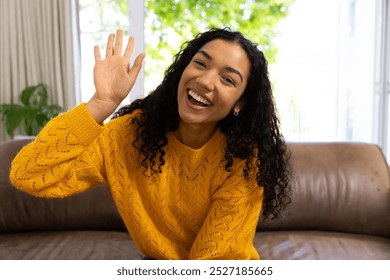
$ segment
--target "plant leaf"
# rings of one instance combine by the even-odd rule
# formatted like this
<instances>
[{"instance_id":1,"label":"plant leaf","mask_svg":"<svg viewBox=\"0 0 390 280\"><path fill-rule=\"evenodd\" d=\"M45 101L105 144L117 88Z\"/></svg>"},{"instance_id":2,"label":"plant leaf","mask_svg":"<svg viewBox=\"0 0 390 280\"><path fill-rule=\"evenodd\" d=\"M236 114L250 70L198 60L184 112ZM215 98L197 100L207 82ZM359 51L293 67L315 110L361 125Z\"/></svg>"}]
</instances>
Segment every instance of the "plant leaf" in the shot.
<instances>
[{"instance_id":1,"label":"plant leaf","mask_svg":"<svg viewBox=\"0 0 390 280\"><path fill-rule=\"evenodd\" d=\"M0 104L0 115L5 115L6 113L6 112L11 105L12 107L12 104Z\"/></svg>"},{"instance_id":2,"label":"plant leaf","mask_svg":"<svg viewBox=\"0 0 390 280\"><path fill-rule=\"evenodd\" d=\"M39 109L32 107L28 106L30 107L24 107L23 110L23 118L26 119L31 120L35 119L35 118L38 113Z\"/></svg>"},{"instance_id":3,"label":"plant leaf","mask_svg":"<svg viewBox=\"0 0 390 280\"><path fill-rule=\"evenodd\" d=\"M22 103L26 106L30 106L37 107L47 106L48 96L47 88L46 86L42 84L38 84L38 85L28 87L23 90L21 94L21 99Z\"/></svg>"},{"instance_id":4,"label":"plant leaf","mask_svg":"<svg viewBox=\"0 0 390 280\"><path fill-rule=\"evenodd\" d=\"M39 84L41 85L38 85L36 90L35 92L39 98L37 101L37 103L38 107L42 107L47 106L48 102L48 94L46 86L42 85L44 84Z\"/></svg>"},{"instance_id":5,"label":"plant leaf","mask_svg":"<svg viewBox=\"0 0 390 280\"><path fill-rule=\"evenodd\" d=\"M30 100L31 96L35 91L37 87L38 86L31 86L26 88L25 88L21 93L20 97L21 101L25 106L29 106L30 104Z\"/></svg>"},{"instance_id":6,"label":"plant leaf","mask_svg":"<svg viewBox=\"0 0 390 280\"><path fill-rule=\"evenodd\" d=\"M22 107L18 105L13 105L15 106L9 106L4 116L5 120L5 124L7 132L10 136L13 136L14 134L15 129L19 126L21 122L24 117L24 111Z\"/></svg>"},{"instance_id":7,"label":"plant leaf","mask_svg":"<svg viewBox=\"0 0 390 280\"><path fill-rule=\"evenodd\" d=\"M57 105L51 105L47 106L47 108L51 117L52 118L60 114L63 110L63 108L61 106Z\"/></svg>"},{"instance_id":8,"label":"plant leaf","mask_svg":"<svg viewBox=\"0 0 390 280\"><path fill-rule=\"evenodd\" d=\"M50 119L50 114L49 116L46 114L39 113L38 115L37 113L36 120L37 124L41 127L43 127Z\"/></svg>"}]
</instances>

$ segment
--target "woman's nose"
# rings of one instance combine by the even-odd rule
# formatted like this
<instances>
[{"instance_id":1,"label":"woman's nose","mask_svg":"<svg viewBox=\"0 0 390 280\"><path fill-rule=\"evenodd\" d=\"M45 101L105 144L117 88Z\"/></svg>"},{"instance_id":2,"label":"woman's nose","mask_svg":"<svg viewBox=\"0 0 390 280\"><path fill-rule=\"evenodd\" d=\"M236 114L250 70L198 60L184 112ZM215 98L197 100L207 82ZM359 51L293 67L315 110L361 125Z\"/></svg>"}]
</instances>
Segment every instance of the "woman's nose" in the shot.
<instances>
[{"instance_id":1,"label":"woman's nose","mask_svg":"<svg viewBox=\"0 0 390 280\"><path fill-rule=\"evenodd\" d=\"M213 91L214 90L217 77L217 75L211 71L204 71L196 80L199 85L209 91Z\"/></svg>"}]
</instances>

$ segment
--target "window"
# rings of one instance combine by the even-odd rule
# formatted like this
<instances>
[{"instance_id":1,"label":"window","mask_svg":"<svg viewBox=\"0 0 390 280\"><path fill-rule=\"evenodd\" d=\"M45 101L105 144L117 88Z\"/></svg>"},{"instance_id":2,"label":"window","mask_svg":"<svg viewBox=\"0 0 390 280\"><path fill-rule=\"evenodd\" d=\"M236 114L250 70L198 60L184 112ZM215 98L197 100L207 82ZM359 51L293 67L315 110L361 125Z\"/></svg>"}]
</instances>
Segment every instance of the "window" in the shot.
<instances>
[{"instance_id":1,"label":"window","mask_svg":"<svg viewBox=\"0 0 390 280\"><path fill-rule=\"evenodd\" d=\"M290 15L279 24L278 53L277 63L270 66L270 76L273 80L277 105L281 116L282 129L288 141L352 141L373 142L373 98L375 39L375 3L371 0L341 0L337 1L315 0L296 0L290 11Z\"/></svg>"},{"instance_id":2,"label":"window","mask_svg":"<svg viewBox=\"0 0 390 280\"><path fill-rule=\"evenodd\" d=\"M122 8L115 1L99 0L79 0L80 37L81 49L81 100L84 102L88 101L93 95L95 90L93 82L93 78L94 56L93 49L95 45L100 46L103 55L105 50L105 46L107 42L108 34L119 28L121 28L127 32L129 23L127 15L127 5Z\"/></svg>"},{"instance_id":3,"label":"window","mask_svg":"<svg viewBox=\"0 0 390 280\"><path fill-rule=\"evenodd\" d=\"M389 49L389 26L389 0L294 0L289 10L288 16L281 20L277 26L276 44L278 51L275 63L270 63L270 77L273 83L275 98L280 115L283 133L288 141L353 141L377 143L386 151L387 141L390 137L388 126L388 94L390 90L389 55L386 51ZM98 1L88 0L80 0L80 20L82 55L82 83L83 101L88 100L93 92L92 72L93 66L93 45L97 43L104 47L108 33L118 28L129 29L128 11L120 3L131 3L130 20L132 16L141 14L149 16L144 9L144 1L132 0L102 0ZM154 44L156 38L150 35L149 22L152 18L145 17L145 44ZM146 93L156 84L152 74L145 83ZM171 56L165 61L152 62L167 65L171 62ZM146 57L146 63L153 65ZM252 0L242 1L253 4Z\"/></svg>"}]
</instances>

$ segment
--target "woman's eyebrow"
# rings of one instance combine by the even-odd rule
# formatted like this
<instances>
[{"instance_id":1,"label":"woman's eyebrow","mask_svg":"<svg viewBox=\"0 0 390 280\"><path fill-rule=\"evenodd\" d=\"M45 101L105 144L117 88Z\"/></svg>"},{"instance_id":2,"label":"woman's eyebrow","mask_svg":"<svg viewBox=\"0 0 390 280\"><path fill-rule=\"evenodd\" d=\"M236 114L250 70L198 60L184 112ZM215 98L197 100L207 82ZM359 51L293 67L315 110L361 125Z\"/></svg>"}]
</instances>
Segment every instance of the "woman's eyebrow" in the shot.
<instances>
[{"instance_id":1,"label":"woman's eyebrow","mask_svg":"<svg viewBox=\"0 0 390 280\"><path fill-rule=\"evenodd\" d=\"M240 77L242 83L243 79L243 78L240 72L236 69L229 66L226 66L225 69L226 70L228 71L236 74ZM198 53L200 53L204 55L208 60L212 61L213 59L211 55L204 50L199 50Z\"/></svg>"}]
</instances>

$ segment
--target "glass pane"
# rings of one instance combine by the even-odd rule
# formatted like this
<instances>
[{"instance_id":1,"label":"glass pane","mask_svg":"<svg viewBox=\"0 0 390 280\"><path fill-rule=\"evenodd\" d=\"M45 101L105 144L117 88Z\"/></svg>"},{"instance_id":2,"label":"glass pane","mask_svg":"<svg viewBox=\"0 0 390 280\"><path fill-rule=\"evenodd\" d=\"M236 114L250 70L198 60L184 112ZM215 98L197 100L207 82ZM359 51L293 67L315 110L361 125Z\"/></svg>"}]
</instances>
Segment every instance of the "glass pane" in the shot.
<instances>
[{"instance_id":1,"label":"glass pane","mask_svg":"<svg viewBox=\"0 0 390 280\"><path fill-rule=\"evenodd\" d=\"M81 97L83 102L88 101L94 93L93 74L94 58L93 49L95 45L100 46L102 54L104 54L106 42L107 42L108 34L114 32L119 28L120 28L127 32L129 23L127 15L127 1L122 1L124 5L118 5L122 2L95 0L79 0L80 10L79 14L80 22L81 59Z\"/></svg>"},{"instance_id":2,"label":"glass pane","mask_svg":"<svg viewBox=\"0 0 390 280\"><path fill-rule=\"evenodd\" d=\"M375 26L375 1L367 0L354 1L350 0L329 1L325 0L296 0L294 5L290 9L289 16L279 24L278 50L279 54L275 64L270 65L270 75L274 83L275 96L281 119L282 128L287 140L292 141L345 141L349 140L372 142L373 106L373 89Z\"/></svg>"}]
</instances>

